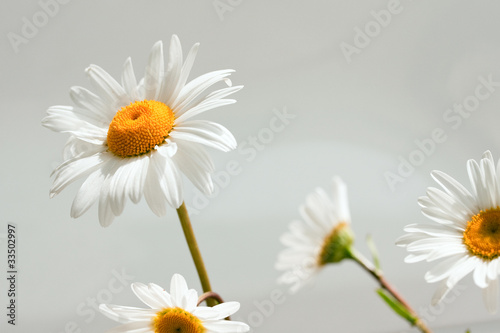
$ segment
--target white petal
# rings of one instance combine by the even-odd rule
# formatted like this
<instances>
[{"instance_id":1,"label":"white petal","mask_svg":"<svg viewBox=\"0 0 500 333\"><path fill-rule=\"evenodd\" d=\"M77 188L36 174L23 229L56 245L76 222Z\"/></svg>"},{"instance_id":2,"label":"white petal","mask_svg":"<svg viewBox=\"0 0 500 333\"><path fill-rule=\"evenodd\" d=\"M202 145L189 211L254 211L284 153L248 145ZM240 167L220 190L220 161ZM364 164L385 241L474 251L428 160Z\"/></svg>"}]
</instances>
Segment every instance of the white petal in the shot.
<instances>
[{"instance_id":1,"label":"white petal","mask_svg":"<svg viewBox=\"0 0 500 333\"><path fill-rule=\"evenodd\" d=\"M226 303L219 304L213 307L213 308L217 313L217 317L213 319L223 319L227 317L232 315L238 311L240 307L240 303L238 302L224 302Z\"/></svg>"},{"instance_id":2,"label":"white petal","mask_svg":"<svg viewBox=\"0 0 500 333\"><path fill-rule=\"evenodd\" d=\"M404 260L405 263L414 263L422 261L427 259L428 255L427 253L425 254L414 254L410 253L412 254L407 255Z\"/></svg>"},{"instance_id":3,"label":"white petal","mask_svg":"<svg viewBox=\"0 0 500 333\"><path fill-rule=\"evenodd\" d=\"M425 238L427 239L422 239L414 242L408 245L407 248L408 251L419 251L432 250L436 248L437 247L449 244L461 244L461 240L460 239L452 238Z\"/></svg>"},{"instance_id":4,"label":"white petal","mask_svg":"<svg viewBox=\"0 0 500 333\"><path fill-rule=\"evenodd\" d=\"M214 84L222 80L231 74L235 70L218 70L220 71L215 71L204 74L194 79L184 86L175 100L171 105L172 110L176 113L176 111L190 106L196 99L200 94Z\"/></svg>"},{"instance_id":5,"label":"white petal","mask_svg":"<svg viewBox=\"0 0 500 333\"><path fill-rule=\"evenodd\" d=\"M132 202L137 203L139 202L142 196L145 182L146 181L147 173L148 168L150 159L147 155L143 155L136 158L133 164L133 170L131 170L127 184L127 192Z\"/></svg>"},{"instance_id":6,"label":"white petal","mask_svg":"<svg viewBox=\"0 0 500 333\"><path fill-rule=\"evenodd\" d=\"M182 67L181 73L174 93L177 95L185 85L195 60L199 47L199 43L197 43L192 46L185 61Z\"/></svg>"},{"instance_id":7,"label":"white petal","mask_svg":"<svg viewBox=\"0 0 500 333\"><path fill-rule=\"evenodd\" d=\"M128 323L134 321L145 321L150 320L156 315L156 310L150 309L144 309L132 307L119 306L115 305L100 304L99 308L100 312L109 318L115 321L122 323Z\"/></svg>"},{"instance_id":8,"label":"white petal","mask_svg":"<svg viewBox=\"0 0 500 333\"><path fill-rule=\"evenodd\" d=\"M426 260L429 262L448 257L453 255L460 254L464 254L468 253L468 251L464 244L460 243L456 244L449 244L438 247L428 254Z\"/></svg>"},{"instance_id":9,"label":"white petal","mask_svg":"<svg viewBox=\"0 0 500 333\"><path fill-rule=\"evenodd\" d=\"M410 244L418 240L425 239L429 238L428 235L419 233L408 233L401 236L396 240L395 245L402 247L405 247Z\"/></svg>"},{"instance_id":10,"label":"white petal","mask_svg":"<svg viewBox=\"0 0 500 333\"><path fill-rule=\"evenodd\" d=\"M133 170L134 160L130 158L124 161L120 162L110 178L109 185L109 193L110 205L112 209L115 216L119 216L123 211L125 205L125 201L127 196L127 185L130 178L130 174Z\"/></svg>"},{"instance_id":11,"label":"white petal","mask_svg":"<svg viewBox=\"0 0 500 333\"><path fill-rule=\"evenodd\" d=\"M197 307L192 312L192 314L197 317L201 320L204 321L209 320L213 320L217 317L218 313L211 308L213 307L203 306L199 306Z\"/></svg>"},{"instance_id":12,"label":"white petal","mask_svg":"<svg viewBox=\"0 0 500 333\"><path fill-rule=\"evenodd\" d=\"M488 194L489 201L490 207L497 207L500 199L500 196L498 192L498 183L493 160L487 159L482 159L481 162L481 166L483 170L485 186Z\"/></svg>"},{"instance_id":13,"label":"white petal","mask_svg":"<svg viewBox=\"0 0 500 333\"><path fill-rule=\"evenodd\" d=\"M487 280L488 262L484 261L485 260L480 260L474 272L473 277L474 277L474 281L478 287L482 288L486 288L487 286Z\"/></svg>"},{"instance_id":14,"label":"white petal","mask_svg":"<svg viewBox=\"0 0 500 333\"><path fill-rule=\"evenodd\" d=\"M438 189L430 187L427 191L428 197L433 201L434 207L440 210L449 217L449 220L454 222L464 227L465 222L469 217L468 213L468 209L453 197L446 193Z\"/></svg>"},{"instance_id":15,"label":"white petal","mask_svg":"<svg viewBox=\"0 0 500 333\"><path fill-rule=\"evenodd\" d=\"M71 136L66 143L63 150L63 158L65 161L74 160L72 159L87 157L99 153L104 153L107 149L107 147L100 145L95 145L79 139L74 136Z\"/></svg>"},{"instance_id":16,"label":"white petal","mask_svg":"<svg viewBox=\"0 0 500 333\"><path fill-rule=\"evenodd\" d=\"M450 276L450 274L454 268L460 265L467 260L468 257L463 255L455 255L444 260L430 270L425 274L425 280L429 283L437 282L446 278Z\"/></svg>"},{"instance_id":17,"label":"white petal","mask_svg":"<svg viewBox=\"0 0 500 333\"><path fill-rule=\"evenodd\" d=\"M101 189L99 200L98 211L99 221L102 227L106 227L110 226L113 221L115 217L113 210L111 206L109 195L110 187L110 178L111 178L110 174L107 174L102 184ZM112 169L111 173L114 170Z\"/></svg>"},{"instance_id":18,"label":"white petal","mask_svg":"<svg viewBox=\"0 0 500 333\"><path fill-rule=\"evenodd\" d=\"M211 176L211 172L213 171L213 165L211 160L202 148L196 146L185 142L179 141L178 144L179 148L178 151L173 158L175 162L179 167L179 168L199 190L208 195L212 193L214 188Z\"/></svg>"},{"instance_id":19,"label":"white petal","mask_svg":"<svg viewBox=\"0 0 500 333\"><path fill-rule=\"evenodd\" d=\"M133 322L122 325L106 331L106 333L141 333L152 332L151 330L150 321L136 321L138 322Z\"/></svg>"},{"instance_id":20,"label":"white petal","mask_svg":"<svg viewBox=\"0 0 500 333\"><path fill-rule=\"evenodd\" d=\"M221 320L220 321L212 322L204 322L203 325L205 328L211 331L219 333L225 333L244 332L248 332L250 329L248 325L244 323L235 321L231 321Z\"/></svg>"},{"instance_id":21,"label":"white petal","mask_svg":"<svg viewBox=\"0 0 500 333\"><path fill-rule=\"evenodd\" d=\"M154 44L150 54L149 59L144 78L144 98L148 100L155 100L157 99L161 83L164 68L163 49L163 45L161 41L159 41Z\"/></svg>"},{"instance_id":22,"label":"white petal","mask_svg":"<svg viewBox=\"0 0 500 333\"><path fill-rule=\"evenodd\" d=\"M158 97L158 100L164 102L165 104L170 106L176 97L178 92L176 91L181 73L182 69L182 50L179 39L176 35L173 35L171 39L169 50L169 59L166 70L166 76L163 78ZM181 87L177 90L180 91Z\"/></svg>"},{"instance_id":23,"label":"white petal","mask_svg":"<svg viewBox=\"0 0 500 333\"><path fill-rule=\"evenodd\" d=\"M147 203L153 213L160 217L166 215L166 208L167 202L164 194L162 189L160 185L160 181L161 177L158 173L157 169L150 159L148 170L144 187L144 195Z\"/></svg>"},{"instance_id":24,"label":"white petal","mask_svg":"<svg viewBox=\"0 0 500 333\"><path fill-rule=\"evenodd\" d=\"M467 208L469 214L472 215L477 211L477 207L476 203L474 199L470 193L466 188L453 178L446 174L440 171L432 171L431 175L447 192L463 204L463 206Z\"/></svg>"},{"instance_id":25,"label":"white petal","mask_svg":"<svg viewBox=\"0 0 500 333\"><path fill-rule=\"evenodd\" d=\"M163 302L156 296L156 293L149 290L148 286L145 285L141 283L132 283L131 288L134 293L142 302L150 307L150 308L155 309L162 309L164 306Z\"/></svg>"},{"instance_id":26,"label":"white petal","mask_svg":"<svg viewBox=\"0 0 500 333\"><path fill-rule=\"evenodd\" d=\"M496 259L490 261L488 265L488 269L487 276L489 280L493 280L497 279L498 275L499 264L500 262L500 258L496 258Z\"/></svg>"},{"instance_id":27,"label":"white petal","mask_svg":"<svg viewBox=\"0 0 500 333\"><path fill-rule=\"evenodd\" d=\"M340 177L334 177L332 180L333 186L333 190L332 201L334 208L337 212L338 217L341 221L349 223L351 219L350 216L350 212L349 208L348 199L347 187Z\"/></svg>"},{"instance_id":28,"label":"white petal","mask_svg":"<svg viewBox=\"0 0 500 333\"><path fill-rule=\"evenodd\" d=\"M183 307L186 311L191 312L192 312L196 309L199 297L198 298L198 293L193 289L189 289L185 295L184 296L183 303Z\"/></svg>"},{"instance_id":29,"label":"white petal","mask_svg":"<svg viewBox=\"0 0 500 333\"><path fill-rule=\"evenodd\" d=\"M174 307L170 294L167 292L161 287L153 283L149 283L148 286L149 290L156 295L156 296L164 305L164 307L170 307L168 308Z\"/></svg>"},{"instance_id":30,"label":"white petal","mask_svg":"<svg viewBox=\"0 0 500 333\"><path fill-rule=\"evenodd\" d=\"M483 298L487 309L491 314L495 314L497 312L498 304L498 298L499 294L498 289L498 281L499 280L496 279L489 281L488 287L484 288L482 292L483 294Z\"/></svg>"},{"instance_id":31,"label":"white petal","mask_svg":"<svg viewBox=\"0 0 500 333\"><path fill-rule=\"evenodd\" d=\"M176 123L180 123L199 114L217 107L232 104L236 102L235 100L231 99L225 99L223 98L234 93L242 89L244 86L237 86L233 87L227 87L213 92L208 95L198 102L188 106L175 109L176 119Z\"/></svg>"},{"instance_id":32,"label":"white petal","mask_svg":"<svg viewBox=\"0 0 500 333\"><path fill-rule=\"evenodd\" d=\"M90 65L86 70L91 82L98 91L100 96L110 107L118 110L122 106L127 105L131 102L130 98L126 93L122 86L113 78L105 71L100 67L96 65Z\"/></svg>"},{"instance_id":33,"label":"white petal","mask_svg":"<svg viewBox=\"0 0 500 333\"><path fill-rule=\"evenodd\" d=\"M150 163L156 169L156 173L159 177L158 181L165 198L172 207L177 208L181 205L183 200L182 187L182 180L178 168L173 160L165 154L162 154L164 147L160 147L156 153L152 152Z\"/></svg>"},{"instance_id":34,"label":"white petal","mask_svg":"<svg viewBox=\"0 0 500 333\"><path fill-rule=\"evenodd\" d=\"M446 282L448 287L451 289L464 277L474 270L478 266L478 262L477 258L472 256L464 255L465 260L461 259L455 264L450 272L450 276Z\"/></svg>"},{"instance_id":35,"label":"white petal","mask_svg":"<svg viewBox=\"0 0 500 333\"><path fill-rule=\"evenodd\" d=\"M438 223L447 225L454 224L463 227L463 224L467 221L459 220L455 219L455 218L447 213L442 211L440 208L434 207L422 207L421 211L423 215Z\"/></svg>"},{"instance_id":36,"label":"white petal","mask_svg":"<svg viewBox=\"0 0 500 333\"><path fill-rule=\"evenodd\" d=\"M51 197L59 193L67 186L79 178L84 176L89 173L95 170L103 164L109 160L106 154L96 154L91 156L82 158L78 158L68 162L63 163L55 172L56 176L52 187L50 191Z\"/></svg>"},{"instance_id":37,"label":"white petal","mask_svg":"<svg viewBox=\"0 0 500 333\"><path fill-rule=\"evenodd\" d=\"M86 88L77 86L70 87L70 96L75 105L81 108L93 113L95 116L102 117L103 121L110 122L114 116L117 110L112 109L97 95L93 93Z\"/></svg>"},{"instance_id":38,"label":"white petal","mask_svg":"<svg viewBox=\"0 0 500 333\"><path fill-rule=\"evenodd\" d=\"M486 159L491 161L494 165L494 161L491 151L487 150L483 153L482 158L482 159Z\"/></svg>"},{"instance_id":39,"label":"white petal","mask_svg":"<svg viewBox=\"0 0 500 333\"><path fill-rule=\"evenodd\" d=\"M101 187L104 181L105 177L101 169L95 171L88 177L80 188L74 200L71 208L71 212L70 216L74 218L78 218L88 210L96 201L99 197Z\"/></svg>"},{"instance_id":40,"label":"white petal","mask_svg":"<svg viewBox=\"0 0 500 333\"><path fill-rule=\"evenodd\" d=\"M184 296L188 291L187 283L186 282L182 275L178 274L174 274L171 280L170 290L170 294L172 298L173 304L180 307L181 306L183 302Z\"/></svg>"},{"instance_id":41,"label":"white petal","mask_svg":"<svg viewBox=\"0 0 500 333\"><path fill-rule=\"evenodd\" d=\"M468 160L467 167L470 180L472 186L475 194L477 198L478 206L482 210L486 209L491 208L491 201L487 190L484 185L483 177L484 177L479 166L476 161L472 160Z\"/></svg>"},{"instance_id":42,"label":"white petal","mask_svg":"<svg viewBox=\"0 0 500 333\"><path fill-rule=\"evenodd\" d=\"M447 285L445 280L444 282L440 283L440 284L435 292L431 301L431 305L435 306L436 305L444 299L451 289Z\"/></svg>"},{"instance_id":43,"label":"white petal","mask_svg":"<svg viewBox=\"0 0 500 333\"><path fill-rule=\"evenodd\" d=\"M405 227L403 231L410 233L424 233L430 236L440 237L462 238L464 230L456 229L451 226L439 225L434 224L434 225L428 224L430 225L420 224L412 224Z\"/></svg>"},{"instance_id":44,"label":"white petal","mask_svg":"<svg viewBox=\"0 0 500 333\"><path fill-rule=\"evenodd\" d=\"M180 110L175 111L183 114L175 119L175 124L179 124L197 115L212 109L236 103L236 100L232 99L223 99L219 100L211 101L205 100L201 102L195 106L191 106L188 108Z\"/></svg>"},{"instance_id":45,"label":"white petal","mask_svg":"<svg viewBox=\"0 0 500 333\"><path fill-rule=\"evenodd\" d=\"M91 120L81 115L77 115L72 107L62 106L52 106L47 111L47 116L42 121L43 126L57 132L64 133L68 133L80 139L97 145L101 145L106 141L107 129L96 125L95 121Z\"/></svg>"},{"instance_id":46,"label":"white petal","mask_svg":"<svg viewBox=\"0 0 500 333\"><path fill-rule=\"evenodd\" d=\"M132 63L131 58L127 58L127 59L123 67L122 76L122 84L126 92L130 97L131 101L134 102L142 99L139 94L137 87L137 82Z\"/></svg>"},{"instance_id":47,"label":"white petal","mask_svg":"<svg viewBox=\"0 0 500 333\"><path fill-rule=\"evenodd\" d=\"M176 126L174 130L170 134L171 137L177 140L183 140L202 144L225 152L235 149L237 144L235 139L231 132L221 125L213 122L202 120L190 120L192 121L187 121L180 125Z\"/></svg>"}]
</instances>

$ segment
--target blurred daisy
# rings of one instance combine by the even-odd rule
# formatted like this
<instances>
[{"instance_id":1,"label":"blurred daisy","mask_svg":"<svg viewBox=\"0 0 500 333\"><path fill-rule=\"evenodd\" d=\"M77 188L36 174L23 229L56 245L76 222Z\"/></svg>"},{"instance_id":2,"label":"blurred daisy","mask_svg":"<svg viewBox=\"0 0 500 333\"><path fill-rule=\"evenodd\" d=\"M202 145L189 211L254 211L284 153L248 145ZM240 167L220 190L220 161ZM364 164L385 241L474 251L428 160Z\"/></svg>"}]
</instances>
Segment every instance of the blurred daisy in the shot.
<instances>
[{"instance_id":1,"label":"blurred daisy","mask_svg":"<svg viewBox=\"0 0 500 333\"><path fill-rule=\"evenodd\" d=\"M338 262L350 256L350 248L353 242L353 237L350 227L350 217L346 186L340 178L336 177L332 180L333 186L332 199L323 189L318 188L306 198L306 203L299 208L303 221L293 221L289 227L289 231L282 236L280 240L287 248L280 253L275 268L286 272L278 279L278 283L290 284L290 292L295 292L306 283L326 264Z\"/></svg>"},{"instance_id":2,"label":"blurred daisy","mask_svg":"<svg viewBox=\"0 0 500 333\"><path fill-rule=\"evenodd\" d=\"M204 149L209 147L228 152L236 147L236 142L232 134L224 127L219 124L205 120L194 120L190 118L217 107L230 104L236 101L225 97L241 90L242 86L232 87L228 77L233 70L219 70L202 75L186 83L198 49L199 44L194 44L184 62L179 38L174 35L171 40L168 65L164 66L163 48L161 40L154 45L151 51L144 78L137 83L130 58L125 62L120 84L99 66L91 65L86 71L95 89L96 94L82 87L72 87L70 93L75 106L53 106L48 109L48 115L42 122L44 126L58 132L71 134L64 151L64 162L54 171L55 177L50 193L52 198L71 183L80 178L87 177L73 201L71 216L75 218L81 216L95 201L99 200L99 220L102 226L109 226L114 218L122 213L127 197L137 204L143 195L152 211L159 216L164 216L167 203L176 209L183 203L182 184L182 173L203 193L210 194L213 190L212 173L214 169L213 162ZM219 81L224 81L230 86L207 94L207 89Z\"/></svg>"},{"instance_id":3,"label":"blurred daisy","mask_svg":"<svg viewBox=\"0 0 500 333\"><path fill-rule=\"evenodd\" d=\"M409 263L417 262L425 260L429 262L441 259L442 261L426 273L425 278L428 283L441 282L433 298L432 303L436 304L446 297L447 293L465 276L472 272L475 284L483 289L483 295L487 309L491 312L496 312L498 297L498 276L500 272L500 196L498 175L500 164L496 167L491 153L487 150L478 164L475 160L469 160L467 166L471 187L471 192L450 176L440 171L434 171L430 174L441 186L443 190L431 187L427 191L427 196L421 197L418 201L424 215L436 223L428 224L415 224L409 225L404 229L407 233L398 240L397 244L406 248L410 253L404 260Z\"/></svg>"},{"instance_id":4,"label":"blurred daisy","mask_svg":"<svg viewBox=\"0 0 500 333\"><path fill-rule=\"evenodd\" d=\"M140 283L133 283L131 287L136 296L151 309L138 308L123 306L102 304L98 307L102 313L111 319L124 324L108 331L108 333L128 332L141 333L151 332L156 333L171 333L175 332L196 333L214 333L249 332L249 326L241 322L223 320L238 311L240 306L238 302L225 302L213 307L197 306L198 294L194 289L188 289L185 279L180 274L176 274L171 278L170 294L156 284L145 285Z\"/></svg>"}]
</instances>

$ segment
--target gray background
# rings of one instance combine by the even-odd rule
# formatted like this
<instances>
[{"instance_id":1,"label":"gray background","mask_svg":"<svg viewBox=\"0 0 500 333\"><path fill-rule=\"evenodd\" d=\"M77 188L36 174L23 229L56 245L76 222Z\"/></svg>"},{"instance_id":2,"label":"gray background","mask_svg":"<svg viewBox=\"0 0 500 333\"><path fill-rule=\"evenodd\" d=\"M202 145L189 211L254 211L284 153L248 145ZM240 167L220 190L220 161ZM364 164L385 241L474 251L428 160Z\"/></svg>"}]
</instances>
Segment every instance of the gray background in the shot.
<instances>
[{"instance_id":1,"label":"gray background","mask_svg":"<svg viewBox=\"0 0 500 333\"><path fill-rule=\"evenodd\" d=\"M185 55L194 42L202 42L191 78L211 70L230 68L237 70L231 80L246 87L235 96L239 103L207 113L204 118L225 124L234 134L240 145L250 146L251 137L263 137L265 142L254 155L237 150L229 153L211 152L220 173L232 159L238 162L242 171L219 186L219 192L191 217L215 289L227 300L238 300L243 306L234 318L251 323L254 332L409 332L406 323L390 312L373 291L377 285L350 261L324 269L312 285L293 296L275 282L279 274L272 268L282 245L277 241L292 219L299 218L298 207L316 186L327 187L332 176L339 175L348 183L353 223L358 248L366 254L365 236L371 233L379 249L385 274L439 332L462 332L469 326L476 332L497 332L500 316L487 314L479 290L467 276L457 294L435 309L428 305L436 286L427 284L422 277L431 264L404 264L405 250L393 246L406 224L426 221L415 202L433 182L428 172L436 168L447 172L460 181L467 182L465 160L478 157L489 148L497 159L500 155L498 128L500 91L495 91L455 128L443 118L447 109L473 95L480 76L500 81L499 3L492 1L401 1L396 14L348 62L341 49L342 42L355 45L356 30L376 22L372 13L387 9L390 1L278 1L220 0L231 8L219 16L212 1L86 1L74 0L62 5L17 50L9 40L9 32L22 36L22 26L43 10L39 1L1 1L1 114L0 233L5 234L7 220L18 225L18 324L11 332L44 332L59 333L67 331L100 332L117 325L92 309L92 299L123 305L142 306L129 289L113 277L123 271L134 280L167 286L173 273L183 273L190 287L201 289L174 211L159 219L143 204L126 206L124 213L106 230L99 226L96 206L76 221L68 217L71 203L81 181L49 201L50 171L62 161L62 148L67 136L47 131L39 123L50 105L71 105L68 93L70 85L90 87L83 70L91 63L98 64L118 79L125 59L131 55L138 78L142 76L150 48L159 39L167 46L172 34L179 34ZM396 173L401 160L418 155L415 140L426 141L437 127L446 135L413 171L391 190L383 174ZM276 111L285 109L294 116L282 131L269 136L269 128ZM1 245L0 269L5 273L5 238ZM195 192L188 186L186 202L194 207ZM282 293L281 302L270 305L272 294ZM6 304L8 298L2 290L0 304ZM0 327L7 327L3 309ZM0 278L0 287L5 291L6 279Z\"/></svg>"}]
</instances>

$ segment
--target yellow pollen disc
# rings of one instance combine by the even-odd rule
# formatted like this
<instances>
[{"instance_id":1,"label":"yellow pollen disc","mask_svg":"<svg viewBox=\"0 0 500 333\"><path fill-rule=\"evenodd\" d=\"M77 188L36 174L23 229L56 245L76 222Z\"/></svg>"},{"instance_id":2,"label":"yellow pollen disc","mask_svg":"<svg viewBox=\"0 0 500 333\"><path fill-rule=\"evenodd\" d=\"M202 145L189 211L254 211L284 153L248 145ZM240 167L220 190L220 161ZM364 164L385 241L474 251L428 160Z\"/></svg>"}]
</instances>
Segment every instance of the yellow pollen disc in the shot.
<instances>
[{"instance_id":1,"label":"yellow pollen disc","mask_svg":"<svg viewBox=\"0 0 500 333\"><path fill-rule=\"evenodd\" d=\"M467 227L463 235L463 242L471 253L482 258L491 260L500 256L500 207L483 211L478 214L474 215L468 223Z\"/></svg>"},{"instance_id":2,"label":"yellow pollen disc","mask_svg":"<svg viewBox=\"0 0 500 333\"><path fill-rule=\"evenodd\" d=\"M135 101L134 102L118 111L110 124L107 136L107 142L109 150L119 157L131 157L144 154L150 151L157 145L163 143L172 129L175 119L174 114L168 106L163 103L153 100Z\"/></svg>"},{"instance_id":3,"label":"yellow pollen disc","mask_svg":"<svg viewBox=\"0 0 500 333\"><path fill-rule=\"evenodd\" d=\"M202 324L201 320L195 316L181 308L167 308L162 310L158 312L152 323L153 327L155 333L202 333L206 331Z\"/></svg>"}]
</instances>

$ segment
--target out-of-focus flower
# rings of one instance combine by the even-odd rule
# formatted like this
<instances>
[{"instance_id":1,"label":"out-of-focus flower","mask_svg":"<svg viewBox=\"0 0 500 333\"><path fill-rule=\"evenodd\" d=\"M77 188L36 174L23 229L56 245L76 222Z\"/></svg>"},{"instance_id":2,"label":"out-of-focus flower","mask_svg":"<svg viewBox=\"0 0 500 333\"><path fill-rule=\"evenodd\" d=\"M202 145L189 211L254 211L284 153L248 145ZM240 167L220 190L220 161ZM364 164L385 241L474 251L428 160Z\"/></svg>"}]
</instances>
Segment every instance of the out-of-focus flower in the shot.
<instances>
[{"instance_id":1,"label":"out-of-focus flower","mask_svg":"<svg viewBox=\"0 0 500 333\"><path fill-rule=\"evenodd\" d=\"M306 283L325 265L329 263L336 263L350 256L350 249L354 238L350 226L351 219L348 204L347 190L346 186L340 178L336 177L333 180L333 192L331 198L323 189L318 188L311 194L307 196L305 204L299 208L303 221L293 221L289 227L289 231L281 237L281 241L287 248L280 253L276 265L276 269L285 271L278 281L290 285L290 291L295 292Z\"/></svg>"}]
</instances>

